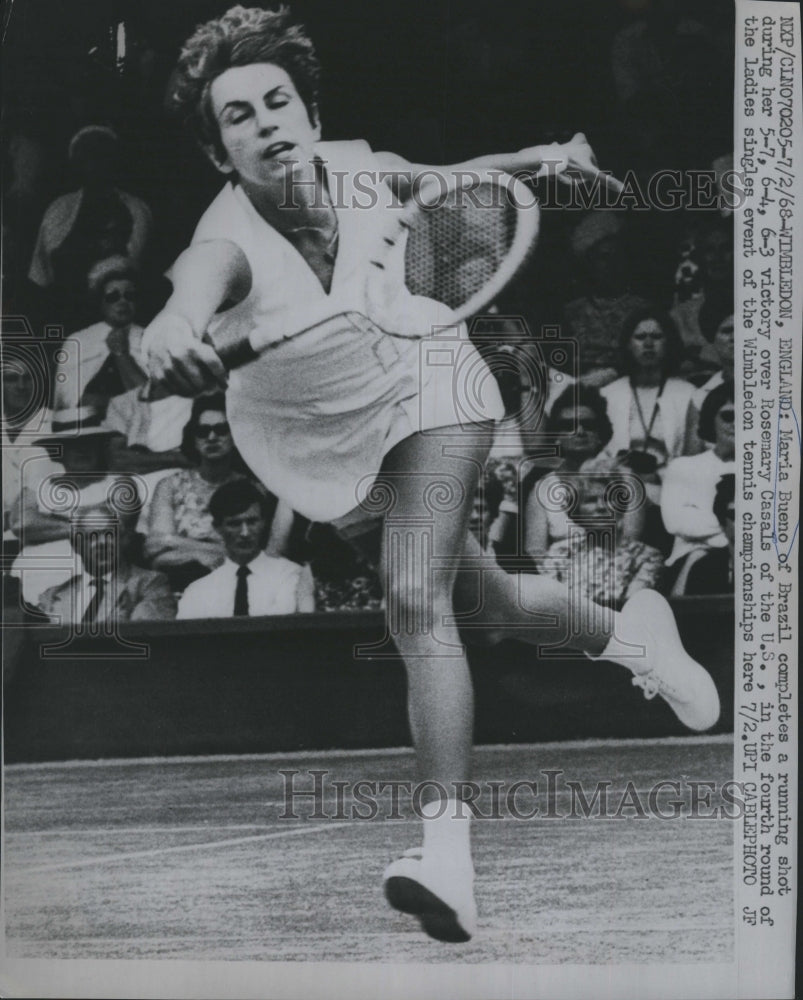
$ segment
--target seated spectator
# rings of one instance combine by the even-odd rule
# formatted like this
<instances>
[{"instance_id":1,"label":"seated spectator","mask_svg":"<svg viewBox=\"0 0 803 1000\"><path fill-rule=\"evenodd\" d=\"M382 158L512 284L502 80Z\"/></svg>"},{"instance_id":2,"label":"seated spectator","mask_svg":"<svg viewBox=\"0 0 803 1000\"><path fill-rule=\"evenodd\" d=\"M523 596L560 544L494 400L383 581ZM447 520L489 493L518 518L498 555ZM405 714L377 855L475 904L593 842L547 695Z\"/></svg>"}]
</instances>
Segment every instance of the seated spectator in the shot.
<instances>
[{"instance_id":1,"label":"seated spectator","mask_svg":"<svg viewBox=\"0 0 803 1000\"><path fill-rule=\"evenodd\" d=\"M13 568L14 573L22 579L23 596L30 603L35 605L42 590L63 582L72 575L73 554L69 541L72 529L72 516L75 511L105 503L125 481L108 470L108 445L111 433L101 425L100 414L89 406L63 412L53 415L52 432L34 442L50 451L51 460L59 460L64 470L50 475L36 487L24 481L19 505L11 520L11 527L22 546ZM128 480L124 489L138 491L140 485Z\"/></svg>"},{"instance_id":2,"label":"seated spectator","mask_svg":"<svg viewBox=\"0 0 803 1000\"><path fill-rule=\"evenodd\" d=\"M23 486L23 477L30 490L36 491L43 479L62 470L62 466L52 461L44 447L34 443L42 434L50 432L52 416L47 404L48 384L45 359L28 356L21 351L13 352L7 349L2 353L2 463L3 485L3 527L6 556L12 554L9 547L15 545L16 538L11 529L11 523L20 520L19 504Z\"/></svg>"},{"instance_id":3,"label":"seated spectator","mask_svg":"<svg viewBox=\"0 0 803 1000\"><path fill-rule=\"evenodd\" d=\"M315 607L314 586L309 568L283 558L267 556L264 550L275 505L271 505L263 492L251 481L242 479L227 483L216 490L209 502L210 515L225 551L225 560L216 570L188 586L179 603L177 618L214 618L288 614L313 611Z\"/></svg>"},{"instance_id":4,"label":"seated spectator","mask_svg":"<svg viewBox=\"0 0 803 1000\"><path fill-rule=\"evenodd\" d=\"M580 377L584 384L600 387L614 380L617 375L616 341L624 321L635 310L646 305L646 301L628 288L629 271L622 235L623 224L620 217L609 211L596 210L585 217L576 228L571 238L572 250L583 273L587 290L583 296L566 304L563 321L564 336L576 339L578 343Z\"/></svg>"},{"instance_id":5,"label":"seated spectator","mask_svg":"<svg viewBox=\"0 0 803 1000\"><path fill-rule=\"evenodd\" d=\"M735 510L735 475L725 475L717 483L713 511L727 540L727 547L721 547L709 550L692 564L687 575L684 593L688 595L709 594L726 594L734 592L734 532Z\"/></svg>"},{"instance_id":6,"label":"seated spectator","mask_svg":"<svg viewBox=\"0 0 803 1000\"><path fill-rule=\"evenodd\" d=\"M623 325L619 339L619 367L623 376L601 389L614 432L605 453L641 476L646 486L649 499L654 503L660 503L661 480L668 460L689 453L693 445L690 427L693 387L685 380L675 377L682 356L682 345L675 325L668 316L650 307L634 312Z\"/></svg>"},{"instance_id":7,"label":"seated spectator","mask_svg":"<svg viewBox=\"0 0 803 1000\"><path fill-rule=\"evenodd\" d=\"M181 451L191 465L160 480L154 490L146 525L142 526L145 537L145 554L151 566L166 573L177 591L219 566L225 558L225 548L219 533L214 527L208 505L213 493L224 483L245 477L246 470L234 445L227 419L223 393L199 396L193 403L190 417L183 429Z\"/></svg>"},{"instance_id":8,"label":"seated spectator","mask_svg":"<svg viewBox=\"0 0 803 1000\"><path fill-rule=\"evenodd\" d=\"M560 502L561 495L567 498L571 495L572 484L578 473L599 456L612 435L612 427L608 418L605 400L595 388L581 385L576 388L570 387L558 397L544 426L544 434L559 437L561 455L548 474L538 481L541 468L533 468L525 477L522 490L525 504L524 527L524 552L534 558L543 556L552 544L567 537L569 524L567 512ZM553 502L545 498L555 498Z\"/></svg>"},{"instance_id":9,"label":"seated spectator","mask_svg":"<svg viewBox=\"0 0 803 1000\"><path fill-rule=\"evenodd\" d=\"M91 125L78 130L69 143L69 161L80 184L79 189L59 197L48 206L42 219L29 271L29 279L42 289L50 289L61 318L73 330L85 316L84 278L95 263L115 254L127 256L136 264L140 263L152 228L151 212L143 201L115 186L118 155L118 137L113 130L104 126Z\"/></svg>"},{"instance_id":10,"label":"seated spectator","mask_svg":"<svg viewBox=\"0 0 803 1000\"><path fill-rule=\"evenodd\" d=\"M598 604L618 609L640 589L657 589L665 567L662 553L638 539L638 512L644 508L638 497L640 487L632 482L633 474L624 471L607 473L581 473L574 480L576 493L569 508L570 528L567 537L552 544L536 562L539 573L570 584L573 594L576 589ZM632 492L634 502L631 508L621 503L621 493Z\"/></svg>"},{"instance_id":11,"label":"seated spectator","mask_svg":"<svg viewBox=\"0 0 803 1000\"><path fill-rule=\"evenodd\" d=\"M146 384L145 363L141 353L142 327L134 323L137 295L136 275L129 261L121 257L112 257L94 266L88 276L88 287L94 306L101 317L100 321L71 335L67 340L66 361L57 367L54 403L56 409L90 404L104 412L111 398Z\"/></svg>"},{"instance_id":12,"label":"seated spectator","mask_svg":"<svg viewBox=\"0 0 803 1000\"><path fill-rule=\"evenodd\" d=\"M671 578L673 582L672 594L681 594L685 592L687 574L695 561L710 550L727 547L727 538L713 510L717 484L722 477L735 472L734 403L734 383L726 383L712 390L705 399L700 415L698 432L700 439L713 443L713 448L697 455L678 458L669 463L664 480L661 511L666 530L676 537L667 565L674 568Z\"/></svg>"},{"instance_id":13,"label":"seated spectator","mask_svg":"<svg viewBox=\"0 0 803 1000\"><path fill-rule=\"evenodd\" d=\"M70 579L45 591L39 599L40 610L56 623L79 625L90 634L111 634L116 624L130 621L174 619L176 612L176 603L167 578L162 574L133 565L130 559L138 511L117 512L114 503L107 503L98 507L81 509L73 515L71 542L81 568Z\"/></svg>"}]
</instances>

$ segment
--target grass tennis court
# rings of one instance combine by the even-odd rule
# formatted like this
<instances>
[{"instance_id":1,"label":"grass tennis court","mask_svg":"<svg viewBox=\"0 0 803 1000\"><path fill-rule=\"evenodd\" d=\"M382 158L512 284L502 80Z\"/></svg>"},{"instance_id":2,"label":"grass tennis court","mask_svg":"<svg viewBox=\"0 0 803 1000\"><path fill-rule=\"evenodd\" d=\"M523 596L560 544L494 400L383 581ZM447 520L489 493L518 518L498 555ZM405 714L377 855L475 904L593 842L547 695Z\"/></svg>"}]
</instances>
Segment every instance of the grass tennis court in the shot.
<instances>
[{"instance_id":1,"label":"grass tennis court","mask_svg":"<svg viewBox=\"0 0 803 1000\"><path fill-rule=\"evenodd\" d=\"M392 912L381 894L381 874L387 862L419 841L419 824L402 797L401 819L284 819L284 769L298 770L311 788L307 769L328 769L327 781L413 779L412 751L403 750L14 765L5 769L5 879L6 946L9 957L400 962L612 963L727 962L733 958L733 819L631 818L560 819L477 819L473 834L481 930L468 945L443 945L427 939L414 920ZM588 797L598 781L608 781L613 812L630 780L646 804L648 791L659 780L725 782L732 777L732 736L482 747L475 754L475 780L533 780L546 787L545 769L564 771L554 811L570 812L564 781L581 781ZM301 799L294 809L303 818L313 807ZM334 792L327 796L325 811L335 814ZM484 815L492 811L485 795L477 803ZM390 810L390 798L378 798L383 814ZM534 801L522 795L519 808L528 810ZM352 801L347 793L343 802L349 815Z\"/></svg>"}]
</instances>

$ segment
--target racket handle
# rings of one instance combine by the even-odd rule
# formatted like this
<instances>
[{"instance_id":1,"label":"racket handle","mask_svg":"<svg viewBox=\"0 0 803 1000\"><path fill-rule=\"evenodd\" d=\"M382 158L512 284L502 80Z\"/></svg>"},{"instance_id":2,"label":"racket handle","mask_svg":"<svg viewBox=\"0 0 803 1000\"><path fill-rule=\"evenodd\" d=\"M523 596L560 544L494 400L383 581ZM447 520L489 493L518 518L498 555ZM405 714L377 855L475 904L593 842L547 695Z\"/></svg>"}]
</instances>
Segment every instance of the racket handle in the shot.
<instances>
[{"instance_id":1,"label":"racket handle","mask_svg":"<svg viewBox=\"0 0 803 1000\"><path fill-rule=\"evenodd\" d=\"M259 352L255 351L251 344L249 337L236 330L226 333L222 330L216 330L213 334L205 333L202 340L213 348L223 364L227 372L237 369L259 357Z\"/></svg>"}]
</instances>

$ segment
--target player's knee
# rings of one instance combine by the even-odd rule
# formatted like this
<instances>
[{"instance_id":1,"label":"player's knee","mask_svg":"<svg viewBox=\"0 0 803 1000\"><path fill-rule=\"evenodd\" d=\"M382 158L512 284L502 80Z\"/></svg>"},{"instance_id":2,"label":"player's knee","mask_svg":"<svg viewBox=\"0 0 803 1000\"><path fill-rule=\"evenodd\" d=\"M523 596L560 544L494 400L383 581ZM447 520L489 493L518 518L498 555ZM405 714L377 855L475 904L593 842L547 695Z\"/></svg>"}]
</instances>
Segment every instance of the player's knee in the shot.
<instances>
[{"instance_id":1,"label":"player's knee","mask_svg":"<svg viewBox=\"0 0 803 1000\"><path fill-rule=\"evenodd\" d=\"M386 588L386 598L388 610L391 616L395 615L404 620L417 623L421 627L430 630L437 624L453 614L452 592L445 587L434 584L430 581L405 578L390 579Z\"/></svg>"}]
</instances>

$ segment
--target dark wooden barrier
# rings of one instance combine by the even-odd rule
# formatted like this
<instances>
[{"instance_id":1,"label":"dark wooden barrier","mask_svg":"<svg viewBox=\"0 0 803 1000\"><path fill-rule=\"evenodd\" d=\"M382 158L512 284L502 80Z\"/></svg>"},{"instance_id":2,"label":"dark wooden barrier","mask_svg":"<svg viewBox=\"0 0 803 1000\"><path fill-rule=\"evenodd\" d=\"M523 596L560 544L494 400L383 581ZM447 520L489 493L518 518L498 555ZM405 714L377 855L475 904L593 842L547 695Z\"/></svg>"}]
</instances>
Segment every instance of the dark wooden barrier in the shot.
<instances>
[{"instance_id":1,"label":"dark wooden barrier","mask_svg":"<svg viewBox=\"0 0 803 1000\"><path fill-rule=\"evenodd\" d=\"M382 640L383 620L379 612L288 617L126 625L121 638L135 646L121 649L119 641L99 639L57 647L70 639L65 629L31 628L15 665L8 664L5 705L5 758L7 762L210 753L247 753L304 749L380 747L408 744L405 671L397 658L355 657L354 648ZM584 660L539 660L533 646L508 641L495 647L469 647L477 698L476 742L523 742L607 736L632 737L677 734L685 731L660 698L647 702L621 667ZM733 603L727 598L695 598L673 602L687 649L710 668L724 704L718 732L732 728L733 665Z\"/></svg>"}]
</instances>

